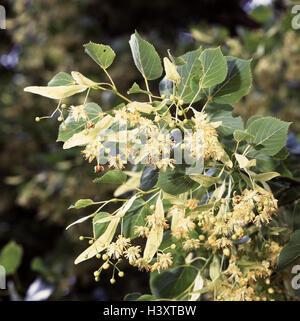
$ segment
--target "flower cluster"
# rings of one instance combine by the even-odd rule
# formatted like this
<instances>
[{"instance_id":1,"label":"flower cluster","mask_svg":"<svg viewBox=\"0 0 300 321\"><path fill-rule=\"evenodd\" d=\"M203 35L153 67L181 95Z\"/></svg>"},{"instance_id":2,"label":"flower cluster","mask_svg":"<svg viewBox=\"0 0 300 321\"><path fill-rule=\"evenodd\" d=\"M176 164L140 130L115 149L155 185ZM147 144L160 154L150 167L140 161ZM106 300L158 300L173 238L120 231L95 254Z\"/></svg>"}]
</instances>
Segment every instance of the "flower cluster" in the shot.
<instances>
[{"instance_id":1,"label":"flower cluster","mask_svg":"<svg viewBox=\"0 0 300 321\"><path fill-rule=\"evenodd\" d=\"M102 132L98 135L89 135L89 131L94 129L88 126L89 121L84 110L84 105L76 106L71 106L69 115L77 121L81 119L85 121L87 130L86 137L82 139L88 143L82 152L87 160L91 163L95 158L99 166L101 159L101 155L107 155L108 164L109 168L115 168L121 170L130 162L134 164L142 163L146 165L151 165L165 172L168 168L175 169L175 162L178 163L182 162L182 154L180 160L176 160L171 156L175 143L171 133L175 126L179 129L182 135L184 136L180 143L181 150L187 154L187 158L194 160L211 159L222 162L225 164L231 164L230 160L218 138L218 134L216 129L222 122L210 122L208 115L204 112L200 112L194 111L194 116L190 125L184 120L177 118L175 122L166 123L163 117L149 103L147 108L153 108L147 113L149 113L147 118L143 112L145 105L137 103L131 103L113 112L114 116L106 130L110 130L118 126L119 130L106 135ZM106 143L111 143L112 141L117 142L119 147L114 151L111 150L107 153Z\"/></svg>"},{"instance_id":2,"label":"flower cluster","mask_svg":"<svg viewBox=\"0 0 300 321\"><path fill-rule=\"evenodd\" d=\"M60 133L65 149L77 146L85 146L81 153L90 164L95 161L94 172L99 173L107 169L116 169L108 172L95 181L122 184L115 192L115 198L105 201L82 200L75 203L75 208L100 205L88 218L93 217L93 224L108 224L98 238L89 237L90 246L74 260L76 264L96 256L104 261L94 275L97 282L102 270L113 266L111 284L115 283L115 270L121 278L125 275L117 266L124 259L137 269L153 272L152 276L158 276L161 271L186 266L197 271L192 283L186 284L186 289L181 295L186 299L198 297L200 277L204 278L206 290L199 289L208 296L213 294L215 300L264 300L272 297L275 290L270 287L270 278L282 246L268 227L277 211L277 203L266 181L280 175L276 172L258 173L249 169L256 166L253 150L275 156L284 145L284 137L276 137L281 132L286 132L289 124L270 117L265 120L275 132L270 136L266 131L262 119L249 121L245 127L241 119L235 119L228 110L214 105L218 103L232 103L238 101L249 89L251 84L250 61L237 60L234 73L241 72L238 78L228 68L236 58L223 56L220 48L194 51L189 59L169 57L163 59L167 82L162 81L164 94L157 96L150 92L147 78L144 72L146 91L135 83L127 93L143 93L149 98L148 102L132 101L119 92L106 69L115 57L111 47L89 43L85 49L108 76L110 83L97 83L76 72L71 72L76 85L52 87L27 87L28 91L61 100L53 114L60 112ZM107 90L121 97L125 102L106 112L95 103L86 103L90 90ZM67 109L65 104L60 106L62 98L88 90L83 104ZM160 78L161 63L153 47L145 45L157 65L149 71L149 79ZM125 202L116 211L98 220L94 220L103 208L111 202ZM145 247L133 242L135 237L145 238ZM131 46L134 38L139 44L142 40L136 32L130 41ZM276 136L271 138L281 143L276 147L274 143L267 146L271 136ZM193 102L201 102L201 98L206 100L201 110ZM241 87L231 84L233 77L235 82L242 78ZM262 59L258 71L267 69ZM86 218L76 221L71 225L83 222ZM122 195L127 196L131 194L130 198L116 198ZM115 235L120 225L121 234ZM173 264L185 260L183 265ZM151 186L144 189L145 182Z\"/></svg>"}]
</instances>

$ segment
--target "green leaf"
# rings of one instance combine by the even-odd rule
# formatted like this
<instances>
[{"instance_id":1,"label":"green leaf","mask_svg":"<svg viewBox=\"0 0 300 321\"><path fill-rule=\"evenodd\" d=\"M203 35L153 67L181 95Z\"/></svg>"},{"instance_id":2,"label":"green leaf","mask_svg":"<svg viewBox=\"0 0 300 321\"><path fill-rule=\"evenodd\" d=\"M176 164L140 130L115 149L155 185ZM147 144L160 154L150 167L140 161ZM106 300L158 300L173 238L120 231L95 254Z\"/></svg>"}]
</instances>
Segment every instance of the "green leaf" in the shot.
<instances>
[{"instance_id":1,"label":"green leaf","mask_svg":"<svg viewBox=\"0 0 300 321\"><path fill-rule=\"evenodd\" d=\"M144 203L146 202L142 199L144 198L139 198L135 200L128 211L127 211L128 213L133 212L137 213L137 211L138 211L148 204L150 206L151 201L148 202L150 203ZM153 198L152 201L155 202L153 201L157 198Z\"/></svg>"},{"instance_id":2,"label":"green leaf","mask_svg":"<svg viewBox=\"0 0 300 321\"><path fill-rule=\"evenodd\" d=\"M201 63L199 57L203 49L199 48L199 49L189 52L180 57L186 62L184 65L176 67L181 79L181 81L178 87L178 95L183 99L184 103L190 103L194 99L194 102L198 101L201 97L199 93L195 99L194 98L196 94L199 88L195 88L192 83L195 81L194 77L196 76L200 79Z\"/></svg>"},{"instance_id":3,"label":"green leaf","mask_svg":"<svg viewBox=\"0 0 300 321\"><path fill-rule=\"evenodd\" d=\"M178 296L183 293L186 289L190 287L194 280L197 274L197 270L191 267L185 266L187 267L176 267L176 265L184 264L184 260L182 257L178 263L178 260L174 266L165 271L159 273L156 271L152 272L150 276L150 285L151 291L155 299L164 298L174 298Z\"/></svg>"},{"instance_id":4,"label":"green leaf","mask_svg":"<svg viewBox=\"0 0 300 321\"><path fill-rule=\"evenodd\" d=\"M145 295L141 295L136 301L150 301L155 298L153 296L148 294L143 294Z\"/></svg>"},{"instance_id":5,"label":"green leaf","mask_svg":"<svg viewBox=\"0 0 300 321\"><path fill-rule=\"evenodd\" d=\"M124 301L136 301L141 295L141 293L135 292L134 293L130 293L126 295L125 294Z\"/></svg>"},{"instance_id":6,"label":"green leaf","mask_svg":"<svg viewBox=\"0 0 300 321\"><path fill-rule=\"evenodd\" d=\"M52 87L53 86L65 86L74 85L75 83L73 77L69 74L64 72L60 72L54 76L48 83L48 86Z\"/></svg>"},{"instance_id":7,"label":"green leaf","mask_svg":"<svg viewBox=\"0 0 300 321\"><path fill-rule=\"evenodd\" d=\"M134 227L137 226L144 226L146 222L145 219L147 215L151 215L152 213L149 206L145 205L140 209L132 211L128 211L125 215L123 219L123 232L124 236L128 238L134 239L138 236L134 233Z\"/></svg>"},{"instance_id":8,"label":"green leaf","mask_svg":"<svg viewBox=\"0 0 300 321\"><path fill-rule=\"evenodd\" d=\"M140 178L141 172L129 172L125 173L131 176L124 184L123 184L117 188L114 192L114 196L117 197L125 193L127 193L134 190L138 187L140 182Z\"/></svg>"},{"instance_id":9,"label":"green leaf","mask_svg":"<svg viewBox=\"0 0 300 321\"><path fill-rule=\"evenodd\" d=\"M293 230L297 230L300 229L300 200L297 200L294 205L293 211L289 217L291 217L291 223L290 225L292 226Z\"/></svg>"},{"instance_id":10,"label":"green leaf","mask_svg":"<svg viewBox=\"0 0 300 321\"><path fill-rule=\"evenodd\" d=\"M79 72L73 71L71 74L73 78L78 85L82 85L86 86L90 88L97 86L97 83L91 80L83 75Z\"/></svg>"},{"instance_id":11,"label":"green leaf","mask_svg":"<svg viewBox=\"0 0 300 321\"><path fill-rule=\"evenodd\" d=\"M221 179L218 177L214 177L201 174L197 174L195 175L189 175L190 178L195 181L201 185L205 187L210 187L210 186L215 184Z\"/></svg>"},{"instance_id":12,"label":"green leaf","mask_svg":"<svg viewBox=\"0 0 300 321\"><path fill-rule=\"evenodd\" d=\"M273 178L280 176L280 174L276 172L269 172L267 173L255 174L251 174L251 177L255 180L264 182L272 179Z\"/></svg>"},{"instance_id":13,"label":"green leaf","mask_svg":"<svg viewBox=\"0 0 300 321\"><path fill-rule=\"evenodd\" d=\"M46 265L40 257L35 257L31 262L31 267L32 271L38 272L39 274L43 276L50 282L51 282L55 281L56 277L56 273L53 273L50 268Z\"/></svg>"},{"instance_id":14,"label":"green leaf","mask_svg":"<svg viewBox=\"0 0 300 321\"><path fill-rule=\"evenodd\" d=\"M93 219L93 230L94 238L97 239L104 233L106 229L110 222L109 221L101 223L97 223L97 224L94 223L102 219L110 216L110 214L106 212L99 212Z\"/></svg>"},{"instance_id":15,"label":"green leaf","mask_svg":"<svg viewBox=\"0 0 300 321\"><path fill-rule=\"evenodd\" d=\"M159 174L157 183L157 187L159 187L164 191L169 194L175 195L180 194L186 192L191 189L197 185L197 183L191 179L188 175L185 174L185 169L186 168L177 166L175 170L173 170L169 169L165 172L160 171Z\"/></svg>"},{"instance_id":16,"label":"green leaf","mask_svg":"<svg viewBox=\"0 0 300 321\"><path fill-rule=\"evenodd\" d=\"M174 238L172 237L171 230L166 230L168 231L164 231L163 236L163 240L159 247L160 252L161 251L165 251L163 250L167 249L169 250L171 246L174 242Z\"/></svg>"},{"instance_id":17,"label":"green leaf","mask_svg":"<svg viewBox=\"0 0 300 321\"><path fill-rule=\"evenodd\" d=\"M21 263L23 254L23 250L22 246L13 241L10 241L6 246L2 248L2 250L0 254L0 265L1 265L5 268L6 272L7 275L14 274L20 265Z\"/></svg>"},{"instance_id":18,"label":"green leaf","mask_svg":"<svg viewBox=\"0 0 300 321\"><path fill-rule=\"evenodd\" d=\"M246 128L248 128L251 123L256 120L261 118L261 116L257 115L255 115L251 117L247 120Z\"/></svg>"},{"instance_id":19,"label":"green leaf","mask_svg":"<svg viewBox=\"0 0 300 321\"><path fill-rule=\"evenodd\" d=\"M179 57L176 57L171 54L170 49L167 50L168 54L168 55L170 59L176 66L180 66L185 64L186 63L184 59Z\"/></svg>"},{"instance_id":20,"label":"green leaf","mask_svg":"<svg viewBox=\"0 0 300 321\"><path fill-rule=\"evenodd\" d=\"M84 130L86 126L86 122L82 120L75 122L74 118L69 115L68 116L65 121L61 123L59 127L59 131L57 141L58 142L60 141L65 142L75 134ZM92 102L86 104L85 107L86 112L89 120L90 121L96 124L99 120L100 120L102 111L101 107L97 104ZM68 127L66 128L68 129L64 130L64 126Z\"/></svg>"},{"instance_id":21,"label":"green leaf","mask_svg":"<svg viewBox=\"0 0 300 321\"><path fill-rule=\"evenodd\" d=\"M285 160L289 155L290 154L288 149L287 147L283 147L277 154L273 156L273 159L281 160Z\"/></svg>"},{"instance_id":22,"label":"green leaf","mask_svg":"<svg viewBox=\"0 0 300 321\"><path fill-rule=\"evenodd\" d=\"M277 172L279 172L281 177L284 177L293 178L293 174L292 173L284 163L285 162L280 162L279 166L276 167ZM300 211L299 212L300 214Z\"/></svg>"},{"instance_id":23,"label":"green leaf","mask_svg":"<svg viewBox=\"0 0 300 321\"><path fill-rule=\"evenodd\" d=\"M140 296L137 300L138 301L152 301L154 299L153 295L148 294L144 294Z\"/></svg>"},{"instance_id":24,"label":"green leaf","mask_svg":"<svg viewBox=\"0 0 300 321\"><path fill-rule=\"evenodd\" d=\"M53 87L33 86L27 87L23 90L26 92L30 92L31 93L40 95L48 98L55 99L61 99L69 97L81 92L85 91L88 87L81 85L70 85L66 86L57 86Z\"/></svg>"},{"instance_id":25,"label":"green leaf","mask_svg":"<svg viewBox=\"0 0 300 321\"><path fill-rule=\"evenodd\" d=\"M277 265L278 270L280 270L286 267L292 263L298 258L300 257L300 230L296 230L292 235L290 240L288 244L281 250L278 260L278 267Z\"/></svg>"},{"instance_id":26,"label":"green leaf","mask_svg":"<svg viewBox=\"0 0 300 321\"><path fill-rule=\"evenodd\" d=\"M135 292L133 293L128 294L124 297L124 301L151 301L153 298L153 296L148 294L141 295L141 293Z\"/></svg>"},{"instance_id":27,"label":"green leaf","mask_svg":"<svg viewBox=\"0 0 300 321\"><path fill-rule=\"evenodd\" d=\"M93 180L94 183L108 183L117 184L121 184L125 182L127 178L127 176L124 172L117 170L110 170L100 177Z\"/></svg>"},{"instance_id":28,"label":"green leaf","mask_svg":"<svg viewBox=\"0 0 300 321\"><path fill-rule=\"evenodd\" d=\"M234 139L239 142L243 141L244 140L254 138L254 136L245 131L237 129L235 131L234 129L233 135Z\"/></svg>"},{"instance_id":29,"label":"green leaf","mask_svg":"<svg viewBox=\"0 0 300 321\"><path fill-rule=\"evenodd\" d=\"M225 80L221 83L215 86L210 88L206 92L207 96L211 97L212 101L219 103L231 104L240 100L243 96L247 94L251 86L252 79L251 75L250 64L250 60L244 60L232 57L226 57L228 69L228 72Z\"/></svg>"},{"instance_id":30,"label":"green leaf","mask_svg":"<svg viewBox=\"0 0 300 321\"><path fill-rule=\"evenodd\" d=\"M113 63L115 57L115 53L111 48L110 46L90 42L84 45L85 51L101 68L106 69Z\"/></svg>"},{"instance_id":31,"label":"green leaf","mask_svg":"<svg viewBox=\"0 0 300 321\"><path fill-rule=\"evenodd\" d=\"M227 64L226 60L221 51L220 47L213 49L206 49L201 53L200 60L202 64L203 68L203 74L200 80L200 86L203 88L211 87L220 83L224 80L227 74Z\"/></svg>"},{"instance_id":32,"label":"green leaf","mask_svg":"<svg viewBox=\"0 0 300 321\"><path fill-rule=\"evenodd\" d=\"M240 116L236 117L232 117L232 112L233 108L229 105L217 104L211 103L206 106L206 111L210 118L210 122L215 122L222 121L222 124L218 127L216 129L218 133L224 136L228 136L232 135L235 130L243 130L244 127L242 118Z\"/></svg>"},{"instance_id":33,"label":"green leaf","mask_svg":"<svg viewBox=\"0 0 300 321\"><path fill-rule=\"evenodd\" d=\"M140 87L135 81L131 88L126 92L129 94L134 94L138 93L149 94L149 92L140 88Z\"/></svg>"},{"instance_id":34,"label":"green leaf","mask_svg":"<svg viewBox=\"0 0 300 321\"><path fill-rule=\"evenodd\" d=\"M129 42L131 49L134 62L137 68L141 73L143 77L149 80L153 80L159 78L162 74L163 70L160 58L154 47L150 43L146 41L141 38L137 31L135 31L135 34L132 34Z\"/></svg>"},{"instance_id":35,"label":"green leaf","mask_svg":"<svg viewBox=\"0 0 300 321\"><path fill-rule=\"evenodd\" d=\"M31 268L32 270L40 273L45 275L48 271L45 266L41 258L39 257L35 257L31 262Z\"/></svg>"},{"instance_id":36,"label":"green leaf","mask_svg":"<svg viewBox=\"0 0 300 321\"><path fill-rule=\"evenodd\" d=\"M75 208L78 209L86 207L94 204L94 201L90 199L81 199L77 201L74 205Z\"/></svg>"},{"instance_id":37,"label":"green leaf","mask_svg":"<svg viewBox=\"0 0 300 321\"><path fill-rule=\"evenodd\" d=\"M286 144L288 128L291 123L282 121L278 119L271 117L262 117L251 122L246 131L255 137L246 140L251 144L257 145L261 145L265 146L259 152L266 154L270 156L276 155Z\"/></svg>"},{"instance_id":38,"label":"green leaf","mask_svg":"<svg viewBox=\"0 0 300 321\"><path fill-rule=\"evenodd\" d=\"M199 88L199 84L201 69L201 63L199 59L202 50L201 48L189 52L179 57L185 61L184 65L177 66L177 70L181 78L181 81L178 87L178 94L184 101L184 103L190 103L194 99L194 102L198 101L201 97L199 93L195 99L194 98L195 94L196 95ZM160 94L170 95L173 94L173 82L164 77L160 84ZM198 86L194 86L194 82L198 84Z\"/></svg>"}]
</instances>

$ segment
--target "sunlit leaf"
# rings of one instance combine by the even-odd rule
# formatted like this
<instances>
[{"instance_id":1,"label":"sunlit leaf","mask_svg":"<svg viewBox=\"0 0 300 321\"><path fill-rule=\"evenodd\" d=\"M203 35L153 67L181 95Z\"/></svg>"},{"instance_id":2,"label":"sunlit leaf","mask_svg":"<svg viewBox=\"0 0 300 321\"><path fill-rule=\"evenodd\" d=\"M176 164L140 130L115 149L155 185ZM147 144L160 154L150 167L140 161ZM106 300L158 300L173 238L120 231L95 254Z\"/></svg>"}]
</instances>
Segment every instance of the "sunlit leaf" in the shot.
<instances>
[{"instance_id":1,"label":"sunlit leaf","mask_svg":"<svg viewBox=\"0 0 300 321\"><path fill-rule=\"evenodd\" d=\"M108 183L117 184L121 184L125 182L127 178L127 176L124 172L117 170L110 170L100 177L97 178L92 181L95 183Z\"/></svg>"},{"instance_id":2,"label":"sunlit leaf","mask_svg":"<svg viewBox=\"0 0 300 321\"><path fill-rule=\"evenodd\" d=\"M105 69L109 67L113 62L115 57L115 53L114 52L110 47L110 46L90 42L84 45L85 51L101 68Z\"/></svg>"},{"instance_id":3,"label":"sunlit leaf","mask_svg":"<svg viewBox=\"0 0 300 321\"><path fill-rule=\"evenodd\" d=\"M150 43L146 41L141 38L136 30L135 33L131 35L130 41L129 42L131 49L134 62L137 68L141 73L143 77L149 80L153 80L158 78L162 75L162 71L163 71L160 58L155 49Z\"/></svg>"},{"instance_id":4,"label":"sunlit leaf","mask_svg":"<svg viewBox=\"0 0 300 321\"><path fill-rule=\"evenodd\" d=\"M69 97L74 95L75 94L80 93L86 90L87 88L86 86L78 85L72 85L68 86L43 87L35 86L27 87L23 90L26 92L30 92L36 94L53 99L61 99Z\"/></svg>"},{"instance_id":5,"label":"sunlit leaf","mask_svg":"<svg viewBox=\"0 0 300 321\"><path fill-rule=\"evenodd\" d=\"M201 88L205 88L213 86L223 82L227 74L227 65L226 60L222 53L220 47L213 49L206 49L201 53L200 58L203 68L203 73L200 80L200 84Z\"/></svg>"}]
</instances>

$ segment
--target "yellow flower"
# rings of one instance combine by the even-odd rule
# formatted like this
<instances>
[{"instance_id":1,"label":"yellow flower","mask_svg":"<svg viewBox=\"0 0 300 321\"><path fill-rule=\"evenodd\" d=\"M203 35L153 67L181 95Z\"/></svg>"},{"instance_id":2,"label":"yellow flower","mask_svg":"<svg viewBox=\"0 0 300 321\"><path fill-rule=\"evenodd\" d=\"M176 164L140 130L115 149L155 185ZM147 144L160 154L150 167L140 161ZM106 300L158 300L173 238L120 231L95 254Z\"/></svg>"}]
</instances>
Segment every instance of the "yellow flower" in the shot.
<instances>
[{"instance_id":1,"label":"yellow flower","mask_svg":"<svg viewBox=\"0 0 300 321\"><path fill-rule=\"evenodd\" d=\"M135 226L134 229L134 233L139 236L142 237L148 237L149 232L149 228L145 226Z\"/></svg>"},{"instance_id":2,"label":"yellow flower","mask_svg":"<svg viewBox=\"0 0 300 321\"><path fill-rule=\"evenodd\" d=\"M190 240L186 240L183 244L183 249L186 251L193 250L199 248L200 248L200 240L196 239L188 239Z\"/></svg>"},{"instance_id":3,"label":"yellow flower","mask_svg":"<svg viewBox=\"0 0 300 321\"><path fill-rule=\"evenodd\" d=\"M140 256L141 249L140 246L132 246L128 248L124 253L125 258L127 258L129 262L135 262Z\"/></svg>"},{"instance_id":4,"label":"yellow flower","mask_svg":"<svg viewBox=\"0 0 300 321\"><path fill-rule=\"evenodd\" d=\"M88 117L86 111L85 112L85 107L84 105L81 105L77 106L71 106L70 109L70 114L73 119L74 117L75 122L77 122L81 120L79 119L87 120Z\"/></svg>"},{"instance_id":5,"label":"yellow flower","mask_svg":"<svg viewBox=\"0 0 300 321\"><path fill-rule=\"evenodd\" d=\"M126 238L122 235L119 235L117 240L116 243L122 251L129 245L130 245L130 238Z\"/></svg>"},{"instance_id":6,"label":"yellow flower","mask_svg":"<svg viewBox=\"0 0 300 321\"><path fill-rule=\"evenodd\" d=\"M120 248L120 247L117 243L113 242L107 247L107 252L106 252L108 256L115 259L119 259L121 257L123 253L122 248Z\"/></svg>"},{"instance_id":7,"label":"yellow flower","mask_svg":"<svg viewBox=\"0 0 300 321\"><path fill-rule=\"evenodd\" d=\"M95 139L85 147L85 149L80 153L84 154L84 156L89 162L90 163L92 162L94 158L98 158L99 157L101 148L103 148L103 144L96 139Z\"/></svg>"},{"instance_id":8,"label":"yellow flower","mask_svg":"<svg viewBox=\"0 0 300 321\"><path fill-rule=\"evenodd\" d=\"M157 256L157 262L151 266L151 271L158 270L159 273L161 269L162 270L166 270L173 264L172 257L171 253L158 253Z\"/></svg>"},{"instance_id":9,"label":"yellow flower","mask_svg":"<svg viewBox=\"0 0 300 321\"><path fill-rule=\"evenodd\" d=\"M133 265L137 267L140 271L143 270L149 271L150 267L148 263L145 259L141 258L137 259L137 260L133 262Z\"/></svg>"}]
</instances>

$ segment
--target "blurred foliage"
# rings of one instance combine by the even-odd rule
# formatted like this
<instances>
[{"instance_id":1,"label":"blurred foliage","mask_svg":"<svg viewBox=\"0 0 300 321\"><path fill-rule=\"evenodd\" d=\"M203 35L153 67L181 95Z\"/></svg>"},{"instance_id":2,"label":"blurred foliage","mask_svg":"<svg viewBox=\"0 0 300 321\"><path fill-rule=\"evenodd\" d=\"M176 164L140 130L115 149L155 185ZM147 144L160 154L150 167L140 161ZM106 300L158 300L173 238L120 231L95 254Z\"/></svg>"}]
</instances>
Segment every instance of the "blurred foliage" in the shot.
<instances>
[{"instance_id":1,"label":"blurred foliage","mask_svg":"<svg viewBox=\"0 0 300 321\"><path fill-rule=\"evenodd\" d=\"M291 20L293 16L288 12L282 15L280 20L276 15L271 6L259 6L250 13L253 19L264 23L263 27L258 30L252 31L240 27L238 31L239 37L231 37L226 29L222 28L213 28L193 27L191 32L198 43L203 45L210 44L221 45L228 55L237 56L246 59L252 59L253 87L250 93L242 101L235 105L235 112L243 116L245 120L256 114L265 115L273 114L284 120L293 120L292 131L298 135L300 132L300 111L299 107L300 87L299 58L300 48L300 36L298 31L291 28Z\"/></svg>"},{"instance_id":2,"label":"blurred foliage","mask_svg":"<svg viewBox=\"0 0 300 321\"><path fill-rule=\"evenodd\" d=\"M254 57L252 64L255 83L249 95L240 103L236 105L236 111L246 119L255 114L274 114L284 120L293 121L292 130L299 138L300 130L299 88L300 84L299 61L300 40L298 32L291 29L289 10L282 9L282 1L275 1L270 7L259 7L248 15L242 8L252 1L192 1L179 9L185 12L178 17L178 8L170 1L141 2L132 0L122 3L114 1L77 0L71 1L45 0L41 1L20 0L3 2L8 14L7 30L1 30L0 57L0 142L2 151L0 157L1 192L0 197L0 241L1 257L9 245L14 244L23 249L22 263L11 277L15 289L23 299L28 288L37 276L42 276L49 285L55 285L51 298L69 300L74 299L121 300L125 293L136 291L149 293L144 275L125 269L127 277L119 282L118 291L108 285L94 284L89 275L95 269L90 262L77 267L73 265L74 258L84 247L73 237L90 233L83 225L65 232L66 225L85 214L84 209L76 211L66 209L78 199L83 198L103 199L111 196L115 185L108 185L107 190L99 189L99 185L91 183L93 174L76 149L64 151L55 143L56 127L53 120L34 124L35 116L48 114L48 100L34 95L24 95L23 88L29 85L46 84L52 75L61 71L69 72L78 69L90 78L100 81L102 76L98 68L83 52L82 44L92 41L110 44L120 54L111 70L111 74L121 92L126 92L132 83L141 80L132 63L127 37L135 28L147 34L148 39L164 52L169 47L175 56L200 45L207 46L221 45L224 53L245 58ZM280 194L287 197L295 197L289 190L295 191L297 198L300 147L295 137L290 143L294 152L289 160L280 162L281 172L286 178L285 186L275 186ZM117 99L113 95L90 97L106 111ZM11 289L4 293L4 299L15 299ZM293 211L286 211L284 215L289 217ZM262 166L269 166L261 160Z\"/></svg>"}]
</instances>

